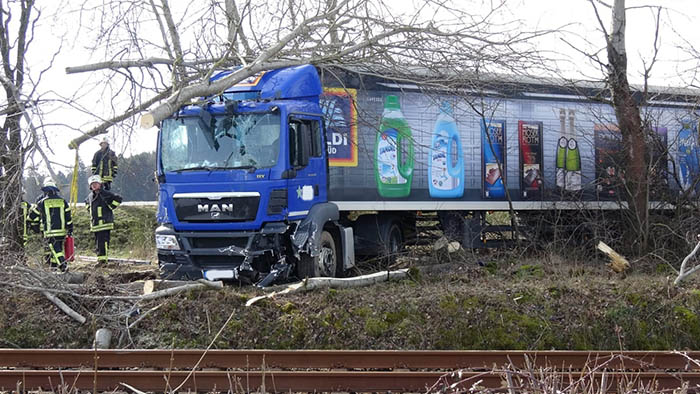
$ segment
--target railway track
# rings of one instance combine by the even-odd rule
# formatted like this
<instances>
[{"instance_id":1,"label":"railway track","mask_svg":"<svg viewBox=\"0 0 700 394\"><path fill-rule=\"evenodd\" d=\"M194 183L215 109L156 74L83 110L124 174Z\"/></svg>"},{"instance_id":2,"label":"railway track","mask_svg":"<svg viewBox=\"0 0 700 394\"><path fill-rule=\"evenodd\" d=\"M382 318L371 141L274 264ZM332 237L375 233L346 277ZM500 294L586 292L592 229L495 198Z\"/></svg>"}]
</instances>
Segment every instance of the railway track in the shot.
<instances>
[{"instance_id":1,"label":"railway track","mask_svg":"<svg viewBox=\"0 0 700 394\"><path fill-rule=\"evenodd\" d=\"M0 349L0 390L58 390L58 387L101 391L124 390L130 387L151 392L189 391L193 392L226 391L242 392L259 391L279 392L342 391L349 392L368 391L417 392L435 391L447 387L467 389L474 386L501 390L510 386L516 390L537 380L544 380L561 388L574 385L586 385L613 391L624 385L652 387L659 390L672 390L685 385L692 391L700 391L700 352L677 353L673 352L481 351L318 351L310 350L288 351L253 350L120 350Z\"/></svg>"}]
</instances>

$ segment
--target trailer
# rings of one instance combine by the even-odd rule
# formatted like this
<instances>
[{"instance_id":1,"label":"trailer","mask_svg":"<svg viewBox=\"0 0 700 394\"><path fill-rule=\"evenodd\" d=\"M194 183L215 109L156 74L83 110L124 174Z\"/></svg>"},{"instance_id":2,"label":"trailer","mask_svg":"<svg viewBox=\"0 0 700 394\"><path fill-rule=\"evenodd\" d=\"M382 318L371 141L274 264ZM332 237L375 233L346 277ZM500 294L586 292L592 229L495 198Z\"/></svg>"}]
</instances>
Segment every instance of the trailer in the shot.
<instances>
[{"instance_id":1,"label":"trailer","mask_svg":"<svg viewBox=\"0 0 700 394\"><path fill-rule=\"evenodd\" d=\"M306 65L263 72L195 105L186 106L161 123L158 136L157 171L159 186L156 239L161 275L172 278L244 281L264 286L288 277L340 276L355 264L355 256L393 253L414 236L418 213L434 210L441 225L468 248L482 244L485 211L511 211L533 218L548 212L606 211L624 208L621 187L621 139L612 107L558 87L539 83L492 84L489 89L431 88L380 77L340 72L320 76L314 66ZM658 94L658 104L648 106L653 188L650 193L660 201L668 201L668 196L695 194L698 182L697 120L692 114L691 102L682 96Z\"/></svg>"}]
</instances>

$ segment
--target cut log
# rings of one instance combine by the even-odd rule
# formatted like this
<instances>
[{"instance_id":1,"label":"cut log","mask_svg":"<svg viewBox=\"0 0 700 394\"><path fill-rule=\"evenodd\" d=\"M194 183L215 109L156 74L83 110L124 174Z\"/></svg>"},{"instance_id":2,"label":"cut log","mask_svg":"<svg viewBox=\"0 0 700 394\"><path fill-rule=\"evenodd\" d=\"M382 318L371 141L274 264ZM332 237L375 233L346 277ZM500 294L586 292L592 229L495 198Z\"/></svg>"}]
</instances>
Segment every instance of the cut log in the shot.
<instances>
[{"instance_id":1,"label":"cut log","mask_svg":"<svg viewBox=\"0 0 700 394\"><path fill-rule=\"evenodd\" d=\"M408 275L408 269L401 269L394 271L384 271L356 277L348 278L332 278L322 277L308 278L302 281L288 285L286 289L253 298L246 302L246 307L253 305L256 302L263 299L270 298L280 295L288 294L322 288L341 288L360 287L367 286L392 279L405 279Z\"/></svg>"},{"instance_id":2,"label":"cut log","mask_svg":"<svg viewBox=\"0 0 700 394\"><path fill-rule=\"evenodd\" d=\"M460 243L456 241L451 241L453 242L448 243L447 248L447 252L450 253L450 254L455 252L461 250L461 245Z\"/></svg>"},{"instance_id":3,"label":"cut log","mask_svg":"<svg viewBox=\"0 0 700 394\"><path fill-rule=\"evenodd\" d=\"M107 262L135 264L147 265L151 265L151 261L147 260L132 259L118 258L114 258L110 257ZM91 262L97 262L97 257L91 256L83 256L81 255L77 257L79 260Z\"/></svg>"},{"instance_id":4,"label":"cut log","mask_svg":"<svg viewBox=\"0 0 700 394\"><path fill-rule=\"evenodd\" d=\"M85 273L81 272L66 272L59 275L66 283L71 284L80 284L84 283L85 277Z\"/></svg>"},{"instance_id":5,"label":"cut log","mask_svg":"<svg viewBox=\"0 0 700 394\"><path fill-rule=\"evenodd\" d=\"M140 120L140 124L141 128L147 129L153 127L155 123L155 119L153 115L149 113L147 113L142 116Z\"/></svg>"},{"instance_id":6,"label":"cut log","mask_svg":"<svg viewBox=\"0 0 700 394\"><path fill-rule=\"evenodd\" d=\"M607 255L611 260L610 266L615 272L620 273L628 269L630 265L626 258L616 252L604 242L600 241L597 246L598 249Z\"/></svg>"},{"instance_id":7,"label":"cut log","mask_svg":"<svg viewBox=\"0 0 700 394\"><path fill-rule=\"evenodd\" d=\"M54 294L47 291L42 291L42 294L57 306L65 313L72 318L77 321L81 324L85 323L86 318L81 315L75 311L62 301Z\"/></svg>"},{"instance_id":8,"label":"cut log","mask_svg":"<svg viewBox=\"0 0 700 394\"><path fill-rule=\"evenodd\" d=\"M212 282L205 280L199 280L196 282L188 282L188 284L183 285L167 289L156 291L142 296L140 300L150 300L158 298L177 294L181 292L193 290L219 289L223 289L223 282L217 281Z\"/></svg>"},{"instance_id":9,"label":"cut log","mask_svg":"<svg viewBox=\"0 0 700 394\"><path fill-rule=\"evenodd\" d=\"M154 291L167 289L195 283L196 282L189 281L169 280L156 279L152 280L147 280L143 282L143 294L145 295L153 293Z\"/></svg>"},{"instance_id":10,"label":"cut log","mask_svg":"<svg viewBox=\"0 0 700 394\"><path fill-rule=\"evenodd\" d=\"M440 250L448 246L449 242L447 238L443 237L440 237L433 245L433 250L436 251Z\"/></svg>"}]
</instances>

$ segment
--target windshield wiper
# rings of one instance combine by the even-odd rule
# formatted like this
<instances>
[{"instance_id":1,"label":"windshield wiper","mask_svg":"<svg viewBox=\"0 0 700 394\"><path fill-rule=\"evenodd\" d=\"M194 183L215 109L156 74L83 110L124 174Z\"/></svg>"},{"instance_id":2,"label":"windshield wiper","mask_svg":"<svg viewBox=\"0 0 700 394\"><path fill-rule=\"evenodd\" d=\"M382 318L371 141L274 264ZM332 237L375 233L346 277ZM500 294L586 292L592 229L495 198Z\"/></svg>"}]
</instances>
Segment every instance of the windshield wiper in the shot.
<instances>
[{"instance_id":1,"label":"windshield wiper","mask_svg":"<svg viewBox=\"0 0 700 394\"><path fill-rule=\"evenodd\" d=\"M215 169L219 169L219 167L205 166L197 166L193 167L183 168L176 170L172 171L174 172L178 172L193 171L205 170L210 172L214 170Z\"/></svg>"},{"instance_id":2,"label":"windshield wiper","mask_svg":"<svg viewBox=\"0 0 700 394\"><path fill-rule=\"evenodd\" d=\"M253 165L245 165L241 166L230 167L226 166L199 166L179 169L172 172L178 172L194 171L205 170L211 172L215 170L243 169L247 169L253 171L257 170L257 167Z\"/></svg>"}]
</instances>

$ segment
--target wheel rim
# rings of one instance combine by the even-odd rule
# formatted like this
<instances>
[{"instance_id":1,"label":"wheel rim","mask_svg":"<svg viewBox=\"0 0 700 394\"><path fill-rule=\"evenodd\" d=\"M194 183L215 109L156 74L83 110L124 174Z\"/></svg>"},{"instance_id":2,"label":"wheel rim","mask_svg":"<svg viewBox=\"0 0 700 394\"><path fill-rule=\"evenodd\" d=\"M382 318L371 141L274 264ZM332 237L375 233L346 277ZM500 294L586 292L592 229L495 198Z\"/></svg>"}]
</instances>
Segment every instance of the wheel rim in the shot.
<instances>
[{"instance_id":1,"label":"wheel rim","mask_svg":"<svg viewBox=\"0 0 700 394\"><path fill-rule=\"evenodd\" d=\"M333 249L326 245L321 248L319 255L319 263L322 276L331 276L335 270L335 258Z\"/></svg>"}]
</instances>

